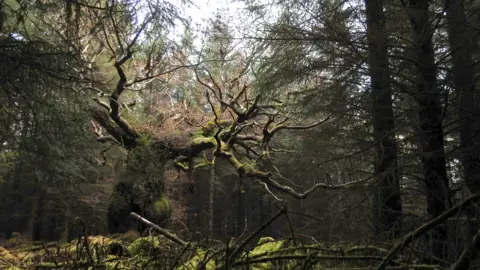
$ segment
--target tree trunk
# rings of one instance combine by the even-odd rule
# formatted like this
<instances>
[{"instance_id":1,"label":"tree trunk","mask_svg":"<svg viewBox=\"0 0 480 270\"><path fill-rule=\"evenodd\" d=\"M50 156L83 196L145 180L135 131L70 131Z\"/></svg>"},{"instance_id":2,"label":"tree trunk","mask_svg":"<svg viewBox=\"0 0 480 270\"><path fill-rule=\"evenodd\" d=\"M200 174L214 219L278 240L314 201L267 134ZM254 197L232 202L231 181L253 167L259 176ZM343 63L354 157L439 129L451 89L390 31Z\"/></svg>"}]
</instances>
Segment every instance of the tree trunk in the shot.
<instances>
[{"instance_id":1,"label":"tree trunk","mask_svg":"<svg viewBox=\"0 0 480 270\"><path fill-rule=\"evenodd\" d=\"M39 199L38 195L33 195L30 200L31 204L30 207L30 213L28 216L26 224L26 234L29 238L30 240L35 241L37 220L38 215L37 215L39 203Z\"/></svg>"},{"instance_id":2,"label":"tree trunk","mask_svg":"<svg viewBox=\"0 0 480 270\"><path fill-rule=\"evenodd\" d=\"M236 225L235 237L239 236L244 232L245 228L245 205L244 194L241 189L234 191L234 198L236 211L235 212L235 227Z\"/></svg>"},{"instance_id":3,"label":"tree trunk","mask_svg":"<svg viewBox=\"0 0 480 270\"><path fill-rule=\"evenodd\" d=\"M210 235L213 235L214 210L215 198L215 175L216 177L215 170L215 164L213 164L210 168L209 188L209 212L208 216L209 216L208 228Z\"/></svg>"},{"instance_id":4,"label":"tree trunk","mask_svg":"<svg viewBox=\"0 0 480 270\"><path fill-rule=\"evenodd\" d=\"M469 39L471 31L468 30L464 7L461 0L444 0L447 13L447 18L450 47L452 54L452 70L455 88L459 96L458 106L460 119L459 124L461 158L464 171L465 182L471 192L475 193L480 191L480 160L480 150L479 139L477 135L479 124L478 116L480 112L476 90L472 57L472 45Z\"/></svg>"},{"instance_id":5,"label":"tree trunk","mask_svg":"<svg viewBox=\"0 0 480 270\"><path fill-rule=\"evenodd\" d=\"M383 0L365 0L367 19L367 35L369 50L369 67L371 83L372 103L372 112L374 135L376 143L375 181L378 186L375 192L373 210L373 224L374 228L373 232L375 237L382 236L386 238L396 237L400 229L398 223L402 210L399 182L397 155L397 147L395 139L395 133L394 118L392 104L392 96L390 86L389 67L387 51L386 24L383 8Z\"/></svg>"},{"instance_id":6,"label":"tree trunk","mask_svg":"<svg viewBox=\"0 0 480 270\"><path fill-rule=\"evenodd\" d=\"M429 0L410 0L408 10L412 31L413 46L415 51L416 83L416 96L418 103L418 139L423 169L423 173L427 194L427 211L432 217L436 217L449 208L451 192L448 186L448 181L444 148L442 123L443 117L442 107L440 101L440 92L437 86L436 77L437 73L436 69L432 39L433 31L429 15ZM437 227L433 234L433 241L432 245L434 253L437 257L443 258L446 251L447 228L444 224Z\"/></svg>"}]
</instances>

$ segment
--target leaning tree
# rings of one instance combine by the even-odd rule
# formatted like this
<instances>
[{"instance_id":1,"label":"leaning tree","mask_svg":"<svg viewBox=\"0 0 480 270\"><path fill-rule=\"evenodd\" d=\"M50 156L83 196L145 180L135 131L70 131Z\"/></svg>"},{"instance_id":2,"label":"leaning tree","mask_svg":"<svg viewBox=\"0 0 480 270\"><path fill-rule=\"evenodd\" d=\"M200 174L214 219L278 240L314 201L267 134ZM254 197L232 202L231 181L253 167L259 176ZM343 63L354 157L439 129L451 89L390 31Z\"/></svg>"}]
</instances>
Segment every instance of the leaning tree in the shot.
<instances>
[{"instance_id":1,"label":"leaning tree","mask_svg":"<svg viewBox=\"0 0 480 270\"><path fill-rule=\"evenodd\" d=\"M206 67L205 60L193 64L188 62L188 57L180 57L181 53L177 51L168 56L160 57L158 55L165 52L165 45L159 46L153 40L152 29L164 26L157 25L162 11L158 9L151 9L147 17L137 26L128 27L132 32L125 34L117 27L110 27L114 34L110 36L104 34L105 45L116 59L114 65L117 77L116 85L110 93L99 90L100 95L94 98L95 103L91 106L90 111L94 122L93 126L98 141L119 145L128 151L125 180L116 184L108 212L110 232L117 232L135 228L134 224L128 221L128 216L131 211L137 212L156 223L163 224L170 215L171 209L163 190L163 173L170 160L178 170L191 173L197 168L214 164L219 159L225 159L237 172L241 179L254 179L276 198L280 199L276 193L284 193L299 199L304 199L320 188L339 189L362 183L356 182L339 185L330 185L319 183L309 188L304 192L298 192L283 182L285 179L275 170L270 170L267 164L280 150L275 147L274 137L282 130L300 130L311 129L331 120L329 116L311 124L303 125L296 124L298 120L291 116L286 102L278 98L268 98L254 89L252 82L252 64L263 51L257 48L244 62L242 67L227 81L218 81ZM202 99L206 108L203 124L194 130L180 136L159 136L150 130L130 124L122 114L129 106L122 102L122 97L130 90L141 90L147 83L163 84L168 76L179 69L189 69L203 88L204 94ZM173 134L176 130L164 130L161 134ZM134 59L135 49L140 49L139 57ZM121 42L122 36L129 42ZM112 44L116 44L119 48L113 48Z\"/></svg>"}]
</instances>

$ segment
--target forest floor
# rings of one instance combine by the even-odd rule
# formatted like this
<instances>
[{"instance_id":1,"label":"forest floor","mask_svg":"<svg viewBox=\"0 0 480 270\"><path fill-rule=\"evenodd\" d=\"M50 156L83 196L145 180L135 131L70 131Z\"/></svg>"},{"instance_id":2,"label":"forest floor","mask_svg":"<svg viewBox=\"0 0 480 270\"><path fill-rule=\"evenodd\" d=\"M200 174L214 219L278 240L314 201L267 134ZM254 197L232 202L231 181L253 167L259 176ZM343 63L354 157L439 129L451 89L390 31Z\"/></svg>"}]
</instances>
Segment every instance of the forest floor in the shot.
<instances>
[{"instance_id":1,"label":"forest floor","mask_svg":"<svg viewBox=\"0 0 480 270\"><path fill-rule=\"evenodd\" d=\"M55 242L49 243L28 241L18 235L6 241L4 247L0 246L0 269L11 270L24 269L185 269L302 269L374 269L383 259L388 250L372 246L350 245L325 247L320 244L310 244L287 240L275 240L269 237L262 238L248 251L242 248L242 244L229 246L218 241L207 240L180 244L173 241L162 235L155 235L140 237L135 231L110 237L100 236L92 236L84 237L68 242ZM386 269L444 269L437 265L427 265L412 257L407 260L401 256L396 261L392 261Z\"/></svg>"}]
</instances>

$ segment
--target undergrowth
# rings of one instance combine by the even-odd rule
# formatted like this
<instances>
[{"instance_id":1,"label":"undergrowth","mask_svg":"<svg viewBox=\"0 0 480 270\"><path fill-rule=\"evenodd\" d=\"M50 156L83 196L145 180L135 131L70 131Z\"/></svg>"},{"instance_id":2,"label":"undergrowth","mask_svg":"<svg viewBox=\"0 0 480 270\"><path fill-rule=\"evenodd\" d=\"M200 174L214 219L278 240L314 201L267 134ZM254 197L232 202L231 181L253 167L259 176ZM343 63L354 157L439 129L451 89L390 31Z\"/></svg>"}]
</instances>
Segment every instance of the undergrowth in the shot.
<instances>
[{"instance_id":1,"label":"undergrowth","mask_svg":"<svg viewBox=\"0 0 480 270\"><path fill-rule=\"evenodd\" d=\"M155 235L144 237L137 237L118 235L112 237L98 236L89 236L65 243L43 243L31 246L22 245L9 248L0 247L0 269L12 270L17 269L178 269L182 270L199 269L249 269L253 270L272 269L374 269L387 253L385 249L359 245L340 245L327 247L318 243L308 243L284 239L280 240L267 237L261 238L253 249L247 252L240 247L240 251L236 251L242 243L236 244L220 244L214 241L190 241L184 246L175 243L161 235ZM443 269L438 266L422 264L420 258L410 255L408 260L400 256L397 261L392 261L388 269Z\"/></svg>"}]
</instances>

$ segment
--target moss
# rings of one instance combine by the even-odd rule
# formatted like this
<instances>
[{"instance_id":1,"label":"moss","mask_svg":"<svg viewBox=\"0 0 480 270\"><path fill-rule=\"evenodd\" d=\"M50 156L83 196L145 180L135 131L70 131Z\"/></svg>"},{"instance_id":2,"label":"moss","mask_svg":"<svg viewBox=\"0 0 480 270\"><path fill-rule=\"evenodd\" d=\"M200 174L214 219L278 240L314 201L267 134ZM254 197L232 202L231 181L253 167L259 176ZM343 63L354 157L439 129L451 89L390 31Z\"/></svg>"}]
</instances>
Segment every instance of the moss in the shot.
<instances>
[{"instance_id":1,"label":"moss","mask_svg":"<svg viewBox=\"0 0 480 270\"><path fill-rule=\"evenodd\" d=\"M200 269L199 264L199 263L203 262L204 259L211 255L211 253L206 254L208 253L207 252L201 249L197 249L197 252L195 256L186 262L181 266L177 269L181 270ZM213 260L209 260L204 269L208 270L212 270L216 269L216 264L214 260L212 259Z\"/></svg>"},{"instance_id":2,"label":"moss","mask_svg":"<svg viewBox=\"0 0 480 270\"><path fill-rule=\"evenodd\" d=\"M102 245L109 245L113 243L117 243L119 241L103 236L88 236L87 238L90 245L97 245L95 244Z\"/></svg>"},{"instance_id":3,"label":"moss","mask_svg":"<svg viewBox=\"0 0 480 270\"><path fill-rule=\"evenodd\" d=\"M257 245L254 250L252 250L249 254L249 256L254 256L260 254L271 252L279 250L282 246L284 242L285 241L275 241L273 238L269 237L263 237L258 241Z\"/></svg>"},{"instance_id":4,"label":"moss","mask_svg":"<svg viewBox=\"0 0 480 270\"><path fill-rule=\"evenodd\" d=\"M250 173L256 171L257 167L257 165L254 161L250 161L250 162L243 163L243 167L246 173Z\"/></svg>"},{"instance_id":5,"label":"moss","mask_svg":"<svg viewBox=\"0 0 480 270\"><path fill-rule=\"evenodd\" d=\"M54 262L41 262L37 264L36 267L41 269L44 268L50 269L55 268L57 268L57 266L62 266L62 264L57 264L59 263L55 264Z\"/></svg>"},{"instance_id":6,"label":"moss","mask_svg":"<svg viewBox=\"0 0 480 270\"><path fill-rule=\"evenodd\" d=\"M274 239L271 237L264 237L260 239L259 240L257 244L258 245L262 245L270 242L274 242Z\"/></svg>"},{"instance_id":7,"label":"moss","mask_svg":"<svg viewBox=\"0 0 480 270\"><path fill-rule=\"evenodd\" d=\"M236 158L230 153L226 152L225 153L229 160L236 170L243 171L245 171L244 165Z\"/></svg>"},{"instance_id":8,"label":"moss","mask_svg":"<svg viewBox=\"0 0 480 270\"><path fill-rule=\"evenodd\" d=\"M151 144L151 140L148 136L144 136L140 145L128 153L126 171L118 177L121 179L114 188L114 192L111 197L108 209L108 221L110 233L124 233L130 230L141 230L143 227L136 222L131 222L128 217L131 212L136 212L155 223L160 224L170 217L171 213L171 208L166 197L162 197L163 191L164 170L167 160L160 154L156 152L155 147Z\"/></svg>"},{"instance_id":9,"label":"moss","mask_svg":"<svg viewBox=\"0 0 480 270\"><path fill-rule=\"evenodd\" d=\"M153 252L158 251L160 244L160 238L158 237L142 237L137 239L131 244L128 247L129 252L133 255L143 255L150 254Z\"/></svg>"},{"instance_id":10,"label":"moss","mask_svg":"<svg viewBox=\"0 0 480 270\"><path fill-rule=\"evenodd\" d=\"M112 255L108 255L106 259L105 266L106 269L108 270L121 269L123 266L123 264L121 260L116 256Z\"/></svg>"},{"instance_id":11,"label":"moss","mask_svg":"<svg viewBox=\"0 0 480 270\"><path fill-rule=\"evenodd\" d=\"M137 139L137 146L151 146L153 142L153 138L150 135L146 134L147 135L143 134Z\"/></svg>"},{"instance_id":12,"label":"moss","mask_svg":"<svg viewBox=\"0 0 480 270\"><path fill-rule=\"evenodd\" d=\"M101 250L105 254L115 255L122 256L127 255L127 250L120 240L116 239L109 238L104 236L87 236L88 244L95 257L97 250ZM74 240L70 243L69 247L65 248L69 253L73 254L77 254L77 247L81 247L82 253L85 252L84 245L84 238L83 238L78 246L78 240Z\"/></svg>"},{"instance_id":13,"label":"moss","mask_svg":"<svg viewBox=\"0 0 480 270\"><path fill-rule=\"evenodd\" d=\"M27 237L17 232L13 232L11 237L6 241L5 246L7 248L21 248L26 246L31 245L31 244Z\"/></svg>"},{"instance_id":14,"label":"moss","mask_svg":"<svg viewBox=\"0 0 480 270\"><path fill-rule=\"evenodd\" d=\"M205 136L210 136L214 134L215 129L217 126L215 122L213 121L208 121L202 128L202 134Z\"/></svg>"},{"instance_id":15,"label":"moss","mask_svg":"<svg viewBox=\"0 0 480 270\"><path fill-rule=\"evenodd\" d=\"M121 182L116 185L115 190L110 200L110 204L108 210L109 233L125 233L130 230L143 230L145 226L136 222L129 217L130 212L136 212L154 223L161 225L171 216L171 207L167 197L162 193L163 185L161 181L156 182L145 180L148 182L140 183L125 181Z\"/></svg>"},{"instance_id":16,"label":"moss","mask_svg":"<svg viewBox=\"0 0 480 270\"><path fill-rule=\"evenodd\" d=\"M14 263L18 262L18 258L11 254L9 250L0 246L0 258L4 261L10 263Z\"/></svg>"},{"instance_id":17,"label":"moss","mask_svg":"<svg viewBox=\"0 0 480 270\"><path fill-rule=\"evenodd\" d=\"M218 127L217 123L214 123L216 122L212 120L203 125L202 130L202 134L205 136L212 136L215 132ZM230 120L217 120L218 124L223 128L224 128L231 124L233 122Z\"/></svg>"},{"instance_id":18,"label":"moss","mask_svg":"<svg viewBox=\"0 0 480 270\"><path fill-rule=\"evenodd\" d=\"M167 198L163 193L162 195L159 199L154 202L154 206L156 210L159 214L166 215L164 214L170 215L172 210L171 207L171 206Z\"/></svg>"},{"instance_id":19,"label":"moss","mask_svg":"<svg viewBox=\"0 0 480 270\"><path fill-rule=\"evenodd\" d=\"M250 257L259 255L263 254L268 255L268 253L274 252L279 250L282 246L284 242L285 241L275 241L273 238L269 237L264 237L259 240L257 245L254 250L250 251L248 255ZM253 264L251 269L257 270L268 269L276 269L274 263L270 262L264 262L266 263L261 263Z\"/></svg>"},{"instance_id":20,"label":"moss","mask_svg":"<svg viewBox=\"0 0 480 270\"><path fill-rule=\"evenodd\" d=\"M214 137L208 137L201 136L197 137L192 140L192 144L196 145L207 144L211 144L216 145L217 142L216 141Z\"/></svg>"},{"instance_id":21,"label":"moss","mask_svg":"<svg viewBox=\"0 0 480 270\"><path fill-rule=\"evenodd\" d=\"M149 253L153 250L154 250L159 246L160 242L157 237L140 237L127 247L129 248L128 249L132 255L140 255L144 254Z\"/></svg>"}]
</instances>

